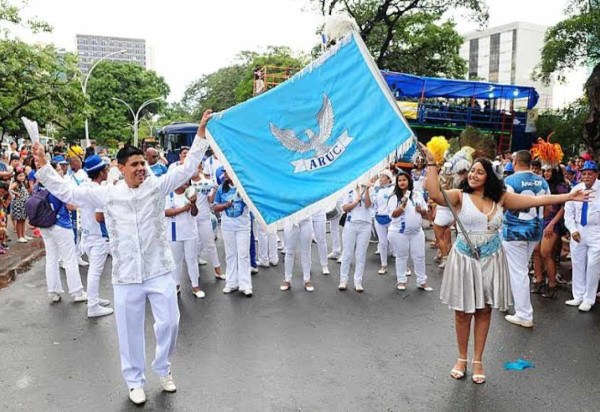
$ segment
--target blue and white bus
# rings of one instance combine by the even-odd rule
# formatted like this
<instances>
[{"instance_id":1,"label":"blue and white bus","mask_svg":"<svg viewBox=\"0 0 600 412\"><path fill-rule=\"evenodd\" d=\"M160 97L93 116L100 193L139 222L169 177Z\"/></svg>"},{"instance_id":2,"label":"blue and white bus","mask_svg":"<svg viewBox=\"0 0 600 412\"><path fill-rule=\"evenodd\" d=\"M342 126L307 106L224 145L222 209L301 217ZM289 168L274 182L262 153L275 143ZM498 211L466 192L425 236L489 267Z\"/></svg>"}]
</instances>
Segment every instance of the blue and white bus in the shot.
<instances>
[{"instance_id":1,"label":"blue and white bus","mask_svg":"<svg viewBox=\"0 0 600 412\"><path fill-rule=\"evenodd\" d=\"M182 146L190 147L197 132L198 128L198 123L173 123L173 124L165 126L158 131L159 144L165 152L165 156L170 164L179 160L179 154Z\"/></svg>"}]
</instances>

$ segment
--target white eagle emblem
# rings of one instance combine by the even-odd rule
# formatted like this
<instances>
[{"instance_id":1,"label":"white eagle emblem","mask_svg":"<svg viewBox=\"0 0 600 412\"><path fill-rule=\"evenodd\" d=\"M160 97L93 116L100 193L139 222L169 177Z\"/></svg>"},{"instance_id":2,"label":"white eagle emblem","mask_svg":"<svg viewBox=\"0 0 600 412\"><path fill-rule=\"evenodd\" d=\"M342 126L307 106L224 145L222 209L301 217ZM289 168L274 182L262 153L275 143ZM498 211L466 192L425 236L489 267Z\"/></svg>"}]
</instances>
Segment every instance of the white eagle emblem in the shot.
<instances>
[{"instance_id":1,"label":"white eagle emblem","mask_svg":"<svg viewBox=\"0 0 600 412\"><path fill-rule=\"evenodd\" d=\"M274 124L270 122L270 130L280 143L289 150L301 153L305 153L314 149L317 156L324 156L332 147L325 144L330 137L332 132L334 121L334 115L332 106L328 97L324 93L322 106L317 115L319 129L319 133L316 135L312 129L306 129L305 133L308 138L308 142L299 139L294 131L290 129L280 129Z\"/></svg>"}]
</instances>

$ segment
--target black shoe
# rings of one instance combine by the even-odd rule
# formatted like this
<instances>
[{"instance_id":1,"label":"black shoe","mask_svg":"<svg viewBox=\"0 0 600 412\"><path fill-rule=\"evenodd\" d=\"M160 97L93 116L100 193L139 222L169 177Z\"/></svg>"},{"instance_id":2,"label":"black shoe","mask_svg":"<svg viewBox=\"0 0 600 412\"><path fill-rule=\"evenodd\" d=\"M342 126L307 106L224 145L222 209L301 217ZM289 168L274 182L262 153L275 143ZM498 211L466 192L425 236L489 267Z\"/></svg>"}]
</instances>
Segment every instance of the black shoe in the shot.
<instances>
[{"instance_id":1,"label":"black shoe","mask_svg":"<svg viewBox=\"0 0 600 412\"><path fill-rule=\"evenodd\" d=\"M530 293L533 294L540 294L541 291L544 285L544 282L537 282L533 281L531 286Z\"/></svg>"},{"instance_id":2,"label":"black shoe","mask_svg":"<svg viewBox=\"0 0 600 412\"><path fill-rule=\"evenodd\" d=\"M545 298L550 298L550 299L554 298L558 290L558 285L554 286L555 287L546 286L541 294L542 297Z\"/></svg>"}]
</instances>

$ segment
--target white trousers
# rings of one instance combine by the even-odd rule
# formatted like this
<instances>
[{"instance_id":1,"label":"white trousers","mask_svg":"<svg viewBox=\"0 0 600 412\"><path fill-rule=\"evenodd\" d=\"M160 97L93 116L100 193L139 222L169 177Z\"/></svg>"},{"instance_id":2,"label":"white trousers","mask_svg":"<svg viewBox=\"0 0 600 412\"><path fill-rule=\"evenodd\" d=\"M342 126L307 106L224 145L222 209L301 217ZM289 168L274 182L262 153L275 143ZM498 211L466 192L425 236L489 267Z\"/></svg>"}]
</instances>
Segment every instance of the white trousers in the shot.
<instances>
[{"instance_id":1,"label":"white trousers","mask_svg":"<svg viewBox=\"0 0 600 412\"><path fill-rule=\"evenodd\" d=\"M249 252L250 246L250 229L237 231L222 230L222 234L226 257L226 267L225 271L226 277L226 286L230 288L238 288L242 290L248 289L252 289L252 285L250 267L250 256Z\"/></svg>"},{"instance_id":2,"label":"white trousers","mask_svg":"<svg viewBox=\"0 0 600 412\"><path fill-rule=\"evenodd\" d=\"M330 233L332 241L332 252L341 255L342 250L341 245L340 228L339 224L339 220L340 216L336 216L336 217L329 221L330 225Z\"/></svg>"},{"instance_id":3,"label":"white trousers","mask_svg":"<svg viewBox=\"0 0 600 412\"><path fill-rule=\"evenodd\" d=\"M589 233L593 230L600 232L600 226L587 226L581 229L581 241L579 244L571 239L570 246L572 261L572 288L573 298L577 299L589 304L594 305L596 298L600 273L600 233Z\"/></svg>"},{"instance_id":4,"label":"white trousers","mask_svg":"<svg viewBox=\"0 0 600 412\"><path fill-rule=\"evenodd\" d=\"M154 331L156 343L155 358L152 364L153 370L161 377L168 375L170 368L169 358L174 352L178 330L179 314L175 285L171 273L163 275L147 280L140 284L114 284L114 312L116 321L120 353L122 373L129 388L143 387L145 380L145 336L144 329L146 306L146 298L150 301L154 322Z\"/></svg>"},{"instance_id":5,"label":"white trousers","mask_svg":"<svg viewBox=\"0 0 600 412\"><path fill-rule=\"evenodd\" d=\"M508 263L511 285L514 301L515 315L519 318L525 320L533 320L533 310L531 302L529 271L529 262L535 248L539 242L537 241L503 241L502 244Z\"/></svg>"},{"instance_id":6,"label":"white trousers","mask_svg":"<svg viewBox=\"0 0 600 412\"><path fill-rule=\"evenodd\" d=\"M319 256L319 260L321 267L328 265L328 259L327 257L328 253L327 249L326 230L326 220L312 222L315 239Z\"/></svg>"},{"instance_id":7,"label":"white trousers","mask_svg":"<svg viewBox=\"0 0 600 412\"><path fill-rule=\"evenodd\" d=\"M355 263L354 282L357 286L362 283L366 261L367 250L371 236L371 223L360 221L346 221L342 235L343 246L342 261L340 271L340 281L344 282L348 281L351 262L354 257Z\"/></svg>"},{"instance_id":8,"label":"white trousers","mask_svg":"<svg viewBox=\"0 0 600 412\"><path fill-rule=\"evenodd\" d=\"M68 288L71 295L77 294L84 289L81 281L72 230L53 225L51 228L40 228L42 233L44 243L46 252L46 259L45 270L48 293L64 293L61 280L58 262L61 258L65 266L66 276Z\"/></svg>"},{"instance_id":9,"label":"white trousers","mask_svg":"<svg viewBox=\"0 0 600 412\"><path fill-rule=\"evenodd\" d=\"M278 264L279 259L277 247L277 243L278 241L276 232L268 233L265 229L261 224L257 224L258 257L259 262L265 264Z\"/></svg>"},{"instance_id":10,"label":"white trousers","mask_svg":"<svg viewBox=\"0 0 600 412\"><path fill-rule=\"evenodd\" d=\"M172 273L173 279L176 285L181 285L181 277L183 270L183 264L185 260L189 277L192 285L192 287L198 287L199 283L199 274L197 257L198 249L198 243L197 239L188 239L190 240L174 241L170 241L169 243L176 266L175 270Z\"/></svg>"},{"instance_id":11,"label":"white trousers","mask_svg":"<svg viewBox=\"0 0 600 412\"><path fill-rule=\"evenodd\" d=\"M407 278L406 274L409 254L413 262L416 279L418 286L427 283L425 260L425 237L423 229L416 232L407 234L394 231L388 231L388 239L391 245L393 253L396 255L396 262L395 260L397 283L407 283Z\"/></svg>"},{"instance_id":12,"label":"white trousers","mask_svg":"<svg viewBox=\"0 0 600 412\"><path fill-rule=\"evenodd\" d=\"M382 225L378 223L376 219L374 219L374 223L378 238L378 249L380 253L380 259L382 268L383 267L387 266L388 262L388 229L391 224Z\"/></svg>"},{"instance_id":13,"label":"white trousers","mask_svg":"<svg viewBox=\"0 0 600 412\"><path fill-rule=\"evenodd\" d=\"M310 281L311 276L310 272L311 266L311 253L312 231L312 224L310 220L306 220L297 225L287 224L284 227L284 236L285 246L284 271L285 281L291 282L294 264L298 249L300 250L300 258L304 282Z\"/></svg>"},{"instance_id":14,"label":"white trousers","mask_svg":"<svg viewBox=\"0 0 600 412\"><path fill-rule=\"evenodd\" d=\"M215 234L212 228L212 223L210 219L197 220L197 218L196 222L199 236L198 249L198 256L203 251L205 251L207 257L214 268L220 267L220 263L218 255L217 249L214 238L215 238Z\"/></svg>"},{"instance_id":15,"label":"white trousers","mask_svg":"<svg viewBox=\"0 0 600 412\"><path fill-rule=\"evenodd\" d=\"M87 281L88 307L96 307L99 303L99 289L100 279L108 256L110 252L108 239L96 236L92 237L86 236L81 239L82 246L82 250L88 257L89 263L87 275Z\"/></svg>"}]
</instances>

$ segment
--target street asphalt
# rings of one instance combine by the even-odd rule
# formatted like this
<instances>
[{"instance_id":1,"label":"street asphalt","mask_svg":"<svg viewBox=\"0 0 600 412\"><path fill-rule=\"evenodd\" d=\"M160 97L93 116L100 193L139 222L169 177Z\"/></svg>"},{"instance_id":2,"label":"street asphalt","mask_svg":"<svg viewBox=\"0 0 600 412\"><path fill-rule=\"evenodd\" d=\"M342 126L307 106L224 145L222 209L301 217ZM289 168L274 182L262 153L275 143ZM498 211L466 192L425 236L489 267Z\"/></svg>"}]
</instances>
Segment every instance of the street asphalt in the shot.
<instances>
[{"instance_id":1,"label":"street asphalt","mask_svg":"<svg viewBox=\"0 0 600 412\"><path fill-rule=\"evenodd\" d=\"M192 296L189 281L183 282L180 304L181 316L178 344L172 367L178 390L175 394L161 393L158 379L151 369L154 345L151 311L148 304L146 323L147 355L146 411L393 411L416 410L488 411L557 410L598 411L600 403L600 307L586 314L563 304L571 296L566 288L552 301L533 296L535 327L531 330L509 324L495 311L484 359L487 383L477 386L468 379L456 382L448 374L457 357L453 326L453 314L438 298L443 272L433 264L433 250L428 249L428 275L435 292L417 291L413 275L406 292L397 291L391 269L385 276L377 275L379 257L374 255L375 245L370 244L364 293L338 291L339 265L330 260L331 276L322 276L313 247L313 280L317 291L308 294L302 287L298 261L291 291L281 293L283 254L278 267L263 269L253 279L254 297L222 294L223 281L216 281L205 266L201 267L202 285L208 296L201 301ZM55 411L93 410L98 411L139 410L128 399L126 386L121 376L114 316L88 320L85 304L75 304L67 294L59 304L49 305L44 278L44 260L39 261L7 288L0 291L0 323L1 371L0 410ZM521 358L531 360L536 367L522 371L504 370L504 363ZM102 296L112 298L108 264L102 280Z\"/></svg>"}]
</instances>

